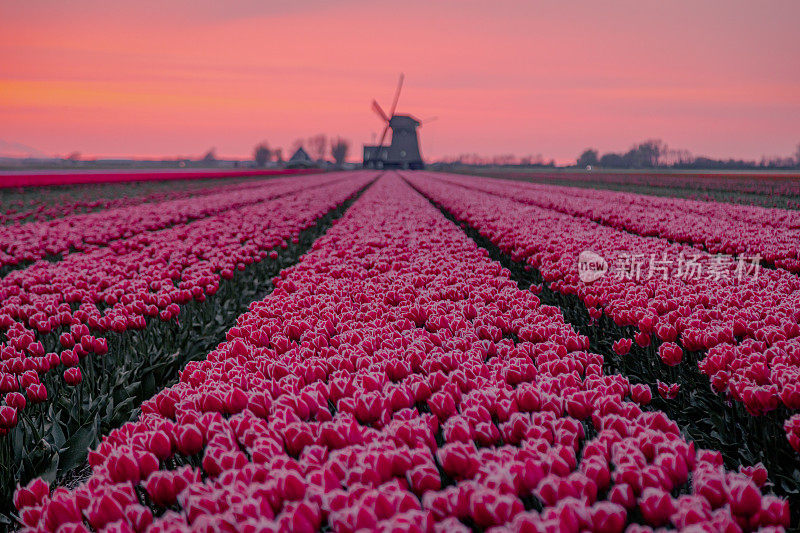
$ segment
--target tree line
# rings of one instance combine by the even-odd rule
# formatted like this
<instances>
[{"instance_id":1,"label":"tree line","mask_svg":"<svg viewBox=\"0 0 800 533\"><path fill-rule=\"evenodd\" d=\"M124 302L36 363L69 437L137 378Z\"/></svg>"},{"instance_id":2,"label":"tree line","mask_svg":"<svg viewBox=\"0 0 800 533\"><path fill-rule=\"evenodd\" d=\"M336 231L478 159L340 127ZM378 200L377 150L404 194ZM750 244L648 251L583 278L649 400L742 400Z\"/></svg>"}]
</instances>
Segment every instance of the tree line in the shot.
<instances>
[{"instance_id":1,"label":"tree line","mask_svg":"<svg viewBox=\"0 0 800 533\"><path fill-rule=\"evenodd\" d=\"M696 156L687 150L671 149L663 140L651 139L633 145L630 149L624 152L609 152L601 155L597 149L587 148L578 156L574 165L568 164L564 167L624 169L669 168L691 170L710 169L729 170L742 169L746 170L761 169L800 169L800 143L792 156L763 157L759 160L730 159L716 159L703 156ZM553 159L546 159L540 154L521 157L513 154L502 154L491 156L486 156L475 153L466 153L461 155L442 158L432 164L437 168L448 168L460 166L490 166L540 168L554 168L558 166Z\"/></svg>"},{"instance_id":2,"label":"tree line","mask_svg":"<svg viewBox=\"0 0 800 533\"><path fill-rule=\"evenodd\" d=\"M716 159L703 156L694 156L687 150L676 150L669 148L662 140L652 139L635 144L627 151L623 153L610 152L600 155L597 149L589 148L585 150L577 157L576 166L583 168L592 168L596 167L626 169L659 168L692 169L717 169L724 170L747 169L791 169L800 168L800 144L798 144L795 155L786 157L779 156L769 157L762 157L760 161L736 159Z\"/></svg>"}]
</instances>

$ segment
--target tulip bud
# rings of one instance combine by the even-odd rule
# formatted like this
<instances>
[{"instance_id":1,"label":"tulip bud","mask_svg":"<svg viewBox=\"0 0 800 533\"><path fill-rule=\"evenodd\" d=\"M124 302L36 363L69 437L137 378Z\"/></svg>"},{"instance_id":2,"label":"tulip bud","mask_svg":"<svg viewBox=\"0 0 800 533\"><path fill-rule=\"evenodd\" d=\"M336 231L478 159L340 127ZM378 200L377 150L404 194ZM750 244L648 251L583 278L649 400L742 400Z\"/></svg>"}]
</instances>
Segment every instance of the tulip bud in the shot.
<instances>
[{"instance_id":1,"label":"tulip bud","mask_svg":"<svg viewBox=\"0 0 800 533\"><path fill-rule=\"evenodd\" d=\"M17 392L13 392L7 394L5 398L5 403L9 406L14 408L19 411L25 408L26 404L26 399L21 393Z\"/></svg>"},{"instance_id":2,"label":"tulip bud","mask_svg":"<svg viewBox=\"0 0 800 533\"><path fill-rule=\"evenodd\" d=\"M145 488L153 503L159 506L166 507L174 504L177 500L177 493L174 481L174 476L173 472L157 471L150 475L145 483Z\"/></svg>"},{"instance_id":3,"label":"tulip bud","mask_svg":"<svg viewBox=\"0 0 800 533\"><path fill-rule=\"evenodd\" d=\"M10 374L4 373L0 373L0 393L6 393L13 392L19 390L19 385L16 376Z\"/></svg>"},{"instance_id":4,"label":"tulip bud","mask_svg":"<svg viewBox=\"0 0 800 533\"><path fill-rule=\"evenodd\" d=\"M47 364L47 368L48 370L52 369L56 367L61 363L59 354L54 352L46 354Z\"/></svg>"},{"instance_id":5,"label":"tulip bud","mask_svg":"<svg viewBox=\"0 0 800 533\"><path fill-rule=\"evenodd\" d=\"M439 490L441 487L441 479L439 474L432 464L422 464L406 472L406 477L411 488L416 494L420 495L429 490Z\"/></svg>"},{"instance_id":6,"label":"tulip bud","mask_svg":"<svg viewBox=\"0 0 800 533\"><path fill-rule=\"evenodd\" d=\"M644 348L650 345L651 341L650 335L646 333L640 331L634 335L634 340L640 347Z\"/></svg>"},{"instance_id":7,"label":"tulip bud","mask_svg":"<svg viewBox=\"0 0 800 533\"><path fill-rule=\"evenodd\" d=\"M66 530L65 525L79 523L82 521L81 513L76 504L75 499L65 495L60 496L62 497L52 499L46 506L45 525L52 531L63 528Z\"/></svg>"},{"instance_id":8,"label":"tulip bud","mask_svg":"<svg viewBox=\"0 0 800 533\"><path fill-rule=\"evenodd\" d=\"M608 500L621 506L629 509L635 506L636 501L633 489L631 486L625 483L618 483L613 486L609 492Z\"/></svg>"},{"instance_id":9,"label":"tulip bud","mask_svg":"<svg viewBox=\"0 0 800 533\"><path fill-rule=\"evenodd\" d=\"M108 346L106 338L94 338L92 342L92 351L97 355L105 355L108 351Z\"/></svg>"},{"instance_id":10,"label":"tulip bud","mask_svg":"<svg viewBox=\"0 0 800 533\"><path fill-rule=\"evenodd\" d=\"M140 479L140 474L139 465L131 456L124 452L118 451L108 459L108 470L112 481L119 483L130 481L137 483Z\"/></svg>"},{"instance_id":11,"label":"tulip bud","mask_svg":"<svg viewBox=\"0 0 800 533\"><path fill-rule=\"evenodd\" d=\"M39 383L30 385L25 389L28 399L34 404L44 402L48 397L47 390L44 384Z\"/></svg>"},{"instance_id":12,"label":"tulip bud","mask_svg":"<svg viewBox=\"0 0 800 533\"><path fill-rule=\"evenodd\" d=\"M176 426L176 445L180 453L188 456L196 454L203 450L204 442L203 435L196 425L190 424L188 425L184 425Z\"/></svg>"},{"instance_id":13,"label":"tulip bud","mask_svg":"<svg viewBox=\"0 0 800 533\"><path fill-rule=\"evenodd\" d=\"M675 399L679 392L680 388L680 384L677 383L669 385L658 380L657 381L657 387L659 395L663 398L669 400Z\"/></svg>"},{"instance_id":14,"label":"tulip bud","mask_svg":"<svg viewBox=\"0 0 800 533\"><path fill-rule=\"evenodd\" d=\"M642 514L649 523L658 526L666 524L670 516L674 511L674 505L669 493L657 488L649 487L644 489L640 498L639 503Z\"/></svg>"},{"instance_id":15,"label":"tulip bud","mask_svg":"<svg viewBox=\"0 0 800 533\"><path fill-rule=\"evenodd\" d=\"M239 389L232 389L226 397L226 409L228 413L233 414L239 413L247 407L248 398L246 393Z\"/></svg>"},{"instance_id":16,"label":"tulip bud","mask_svg":"<svg viewBox=\"0 0 800 533\"><path fill-rule=\"evenodd\" d=\"M739 471L751 478L758 487L762 487L766 483L768 475L767 469L765 468L763 464L759 462L758 464L751 466L740 466Z\"/></svg>"},{"instance_id":17,"label":"tulip bud","mask_svg":"<svg viewBox=\"0 0 800 533\"><path fill-rule=\"evenodd\" d=\"M148 448L154 455L160 459L166 459L172 455L172 444L168 435L163 431L155 431L149 436L147 443Z\"/></svg>"},{"instance_id":18,"label":"tulip bud","mask_svg":"<svg viewBox=\"0 0 800 533\"><path fill-rule=\"evenodd\" d=\"M149 525L153 522L153 516L152 512L149 508L139 505L128 505L125 510L125 515L128 521L132 526L134 530L138 532L145 531Z\"/></svg>"},{"instance_id":19,"label":"tulip bud","mask_svg":"<svg viewBox=\"0 0 800 533\"><path fill-rule=\"evenodd\" d=\"M632 346L632 340L630 339L623 338L616 341L612 344L612 348L614 352L621 356L627 355L629 353Z\"/></svg>"},{"instance_id":20,"label":"tulip bud","mask_svg":"<svg viewBox=\"0 0 800 533\"><path fill-rule=\"evenodd\" d=\"M676 344L672 342L665 342L659 347L658 352L659 356L664 363L669 366L676 366L682 361L683 353L681 348Z\"/></svg>"},{"instance_id":21,"label":"tulip bud","mask_svg":"<svg viewBox=\"0 0 800 533\"><path fill-rule=\"evenodd\" d=\"M62 333L59 337L59 341L60 345L64 348L71 348L76 344L71 334L67 333Z\"/></svg>"},{"instance_id":22,"label":"tulip bud","mask_svg":"<svg viewBox=\"0 0 800 533\"><path fill-rule=\"evenodd\" d=\"M768 495L762 497L760 520L763 526L773 525L776 526L782 526L786 528L790 527L790 511L788 502L777 497Z\"/></svg>"},{"instance_id":23,"label":"tulip bud","mask_svg":"<svg viewBox=\"0 0 800 533\"><path fill-rule=\"evenodd\" d=\"M0 406L0 429L10 430L16 426L18 422L17 413L17 409L13 407L9 406Z\"/></svg>"},{"instance_id":24,"label":"tulip bud","mask_svg":"<svg viewBox=\"0 0 800 533\"><path fill-rule=\"evenodd\" d=\"M20 381L20 385L22 389L27 388L30 384L41 383L38 374L32 370L28 370L30 371L25 371L22 375Z\"/></svg>"},{"instance_id":25,"label":"tulip bud","mask_svg":"<svg viewBox=\"0 0 800 533\"><path fill-rule=\"evenodd\" d=\"M637 403L641 405L647 405L651 402L652 398L652 394L651 390L649 386L645 384L636 384L631 386L631 398Z\"/></svg>"},{"instance_id":26,"label":"tulip bud","mask_svg":"<svg viewBox=\"0 0 800 533\"><path fill-rule=\"evenodd\" d=\"M758 511L761 506L761 495L753 480L738 478L729 483L728 498L732 512L741 516L748 516Z\"/></svg>"},{"instance_id":27,"label":"tulip bud","mask_svg":"<svg viewBox=\"0 0 800 533\"><path fill-rule=\"evenodd\" d=\"M139 479L145 479L153 472L159 470L159 462L157 458L153 453L134 450L135 460L138 465L139 471Z\"/></svg>"},{"instance_id":28,"label":"tulip bud","mask_svg":"<svg viewBox=\"0 0 800 533\"><path fill-rule=\"evenodd\" d=\"M21 510L27 507L37 506L41 504L44 498L50 494L49 484L40 478L36 478L29 483L24 487L18 487L14 495L14 499L13 503L17 510Z\"/></svg>"},{"instance_id":29,"label":"tulip bud","mask_svg":"<svg viewBox=\"0 0 800 533\"><path fill-rule=\"evenodd\" d=\"M450 443L440 448L437 452L442 467L447 474L452 477L468 479L473 476L480 466L477 459L474 446L467 445L462 443Z\"/></svg>"},{"instance_id":30,"label":"tulip bud","mask_svg":"<svg viewBox=\"0 0 800 533\"><path fill-rule=\"evenodd\" d=\"M98 531L107 525L124 518L124 511L122 505L109 495L105 494L96 499L92 500L87 511L87 517L90 524Z\"/></svg>"},{"instance_id":31,"label":"tulip bud","mask_svg":"<svg viewBox=\"0 0 800 533\"><path fill-rule=\"evenodd\" d=\"M79 357L74 351L70 349L71 350L66 350L62 351L60 357L61 363L68 367L72 367L78 365L79 361Z\"/></svg>"},{"instance_id":32,"label":"tulip bud","mask_svg":"<svg viewBox=\"0 0 800 533\"><path fill-rule=\"evenodd\" d=\"M624 530L627 519L627 514L626 510L623 506L608 501L596 502L592 507L592 512L591 516L593 531L600 533L620 533Z\"/></svg>"},{"instance_id":33,"label":"tulip bud","mask_svg":"<svg viewBox=\"0 0 800 533\"><path fill-rule=\"evenodd\" d=\"M76 386L81 383L82 379L80 368L76 366L69 368L64 372L64 379L67 384L71 386Z\"/></svg>"}]
</instances>

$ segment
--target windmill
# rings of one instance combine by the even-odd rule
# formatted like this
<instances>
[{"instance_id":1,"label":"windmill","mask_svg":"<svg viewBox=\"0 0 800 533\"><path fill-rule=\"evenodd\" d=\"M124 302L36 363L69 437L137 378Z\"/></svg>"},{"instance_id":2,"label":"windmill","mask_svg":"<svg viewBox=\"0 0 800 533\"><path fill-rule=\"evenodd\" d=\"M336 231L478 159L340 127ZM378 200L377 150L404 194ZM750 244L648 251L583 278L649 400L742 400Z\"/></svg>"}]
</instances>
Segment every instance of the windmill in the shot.
<instances>
[{"instance_id":1,"label":"windmill","mask_svg":"<svg viewBox=\"0 0 800 533\"><path fill-rule=\"evenodd\" d=\"M376 100L372 100L372 110L386 123L377 145L364 145L364 166L368 168L389 168L422 169L424 165L420 153L417 129L422 123L410 115L400 115L395 113L405 75L401 74L388 116L383 110ZM387 146L383 145L390 128L392 132L391 143Z\"/></svg>"}]
</instances>

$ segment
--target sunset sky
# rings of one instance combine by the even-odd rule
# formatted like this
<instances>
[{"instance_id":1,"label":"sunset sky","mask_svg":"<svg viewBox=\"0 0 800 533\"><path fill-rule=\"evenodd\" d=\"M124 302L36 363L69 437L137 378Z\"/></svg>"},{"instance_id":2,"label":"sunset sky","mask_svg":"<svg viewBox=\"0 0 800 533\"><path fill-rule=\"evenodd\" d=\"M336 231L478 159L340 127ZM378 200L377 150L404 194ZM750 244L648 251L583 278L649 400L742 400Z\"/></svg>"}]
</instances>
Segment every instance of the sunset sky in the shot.
<instances>
[{"instance_id":1,"label":"sunset sky","mask_svg":"<svg viewBox=\"0 0 800 533\"><path fill-rule=\"evenodd\" d=\"M429 159L469 152L539 154L567 163L586 147L618 152L645 138L661 138L671 146L714 157L759 158L763 155L789 155L800 140L800 1L716 1L519 1L231 0L122 1L92 0L34 0L0 3L0 140L31 146L45 153L117 156L197 156L214 146L220 156L249 157L255 144L263 140L287 150L295 139L319 133L344 136L352 141L351 158L382 126L368 105L374 97L387 109L400 71L407 75L398 110L420 118L439 117L420 131L423 155Z\"/></svg>"}]
</instances>

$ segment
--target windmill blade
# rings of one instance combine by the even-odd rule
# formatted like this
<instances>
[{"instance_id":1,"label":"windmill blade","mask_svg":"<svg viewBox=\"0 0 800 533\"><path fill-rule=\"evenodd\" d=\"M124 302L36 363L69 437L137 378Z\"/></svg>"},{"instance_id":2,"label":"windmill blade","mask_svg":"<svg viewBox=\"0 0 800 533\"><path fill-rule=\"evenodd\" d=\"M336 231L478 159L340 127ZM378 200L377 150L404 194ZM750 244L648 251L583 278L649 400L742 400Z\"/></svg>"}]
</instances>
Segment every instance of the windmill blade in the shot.
<instances>
[{"instance_id":1,"label":"windmill blade","mask_svg":"<svg viewBox=\"0 0 800 533\"><path fill-rule=\"evenodd\" d=\"M438 116L435 116L431 117L421 120L421 125L428 124L437 120L438 120Z\"/></svg>"},{"instance_id":2,"label":"windmill blade","mask_svg":"<svg viewBox=\"0 0 800 533\"><path fill-rule=\"evenodd\" d=\"M404 79L404 75L405 74L401 73L399 79L398 84L395 95L390 112L390 117L394 116L399 98Z\"/></svg>"},{"instance_id":3,"label":"windmill blade","mask_svg":"<svg viewBox=\"0 0 800 533\"><path fill-rule=\"evenodd\" d=\"M381 117L385 122L389 122L389 118L380 106L376 100L372 100L372 107L373 111Z\"/></svg>"},{"instance_id":4,"label":"windmill blade","mask_svg":"<svg viewBox=\"0 0 800 533\"><path fill-rule=\"evenodd\" d=\"M389 125L387 122L387 124L383 131L379 141L378 146L379 148L383 146L384 141L389 129Z\"/></svg>"}]
</instances>

